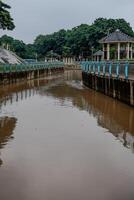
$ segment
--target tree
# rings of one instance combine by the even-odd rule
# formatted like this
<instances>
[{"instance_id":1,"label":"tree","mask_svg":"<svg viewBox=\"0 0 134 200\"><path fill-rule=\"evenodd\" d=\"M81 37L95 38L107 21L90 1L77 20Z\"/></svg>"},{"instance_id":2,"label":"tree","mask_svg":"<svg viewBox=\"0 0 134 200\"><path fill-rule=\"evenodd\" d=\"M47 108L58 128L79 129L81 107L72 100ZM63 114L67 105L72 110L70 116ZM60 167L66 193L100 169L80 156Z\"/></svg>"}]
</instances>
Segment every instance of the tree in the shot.
<instances>
[{"instance_id":1,"label":"tree","mask_svg":"<svg viewBox=\"0 0 134 200\"><path fill-rule=\"evenodd\" d=\"M5 35L3 35L0 39L0 46L4 46L2 47L7 48L8 46L8 49L14 52L19 56L22 58L27 59L35 59L36 51L36 49L34 45L32 44L26 44L22 41L21 40L17 40L9 36Z\"/></svg>"},{"instance_id":2,"label":"tree","mask_svg":"<svg viewBox=\"0 0 134 200\"><path fill-rule=\"evenodd\" d=\"M9 30L13 30L15 27L14 23L9 11L7 10L11 8L10 6L4 3L0 0L0 29L6 30L5 29Z\"/></svg>"},{"instance_id":3,"label":"tree","mask_svg":"<svg viewBox=\"0 0 134 200\"><path fill-rule=\"evenodd\" d=\"M52 51L53 49L53 52L59 55L62 55L63 51L63 48L66 42L66 31L63 29L59 31L52 34L46 35L40 35L36 38L34 43L37 50L37 52L40 58L44 58L48 52Z\"/></svg>"},{"instance_id":4,"label":"tree","mask_svg":"<svg viewBox=\"0 0 134 200\"><path fill-rule=\"evenodd\" d=\"M34 44L27 44L26 47L25 59L36 59L37 54L36 49Z\"/></svg>"},{"instance_id":5,"label":"tree","mask_svg":"<svg viewBox=\"0 0 134 200\"><path fill-rule=\"evenodd\" d=\"M5 35L3 35L0 39L0 46L3 46L5 48L8 46L10 46L11 49L12 45L12 44L14 40L12 37Z\"/></svg>"},{"instance_id":6,"label":"tree","mask_svg":"<svg viewBox=\"0 0 134 200\"><path fill-rule=\"evenodd\" d=\"M101 30L102 34L105 34L106 36L106 34L114 32L117 29L119 29L123 32L131 36L134 36L134 33L131 26L130 25L130 24L123 19L109 19L103 18L99 18L95 20L93 24L93 26L97 27L100 32Z\"/></svg>"},{"instance_id":7,"label":"tree","mask_svg":"<svg viewBox=\"0 0 134 200\"><path fill-rule=\"evenodd\" d=\"M77 58L81 57L82 58L91 58L92 56L92 50L96 51L102 48L99 42L100 39L104 37L109 33L113 32L117 29L119 29L126 34L134 37L134 33L130 24L123 19L113 19L99 18L94 21L94 23L90 25L86 24L82 24L79 26L75 27L70 30L65 30L63 29L48 35L39 35L35 40L33 44L26 44L22 41L13 39L14 38L4 35L4 36L0 38L0 45L4 44L5 46L9 46L11 50L13 50L15 53L23 58L34 58L38 53L38 59L44 59L47 55L48 57L51 52L53 52L53 56L55 55L61 58L61 57L66 56L72 56ZM114 54L114 50L110 53Z\"/></svg>"},{"instance_id":8,"label":"tree","mask_svg":"<svg viewBox=\"0 0 134 200\"><path fill-rule=\"evenodd\" d=\"M52 50L53 50L53 52L58 54L61 56L69 56L82 57L86 58L92 56L92 47L96 51L100 49L101 45L99 44L99 40L104 37L109 33L113 32L117 29L119 29L123 32L131 36L134 36L134 33L129 23L128 23L123 19L113 19L99 18L94 21L94 23L90 25L86 24L82 24L70 30L61 30L52 34L46 35L41 35L37 37L34 44L40 58L44 58L46 54Z\"/></svg>"},{"instance_id":9,"label":"tree","mask_svg":"<svg viewBox=\"0 0 134 200\"><path fill-rule=\"evenodd\" d=\"M15 52L16 52L19 57L24 58L28 55L26 55L27 53L26 48L26 44L22 41L18 40L14 40L12 44L12 47Z\"/></svg>"}]
</instances>

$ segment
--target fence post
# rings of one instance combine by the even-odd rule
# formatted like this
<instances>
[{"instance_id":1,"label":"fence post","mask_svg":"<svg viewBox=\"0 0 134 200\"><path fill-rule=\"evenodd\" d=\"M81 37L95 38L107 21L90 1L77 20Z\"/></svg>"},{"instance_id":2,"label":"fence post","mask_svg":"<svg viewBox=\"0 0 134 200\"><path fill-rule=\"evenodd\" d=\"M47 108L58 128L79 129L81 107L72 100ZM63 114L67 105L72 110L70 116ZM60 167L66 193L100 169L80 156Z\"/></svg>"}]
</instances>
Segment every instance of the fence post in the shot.
<instances>
[{"instance_id":1,"label":"fence post","mask_svg":"<svg viewBox=\"0 0 134 200\"><path fill-rule=\"evenodd\" d=\"M85 65L86 67L86 72L88 72L88 63L87 61Z\"/></svg>"},{"instance_id":2,"label":"fence post","mask_svg":"<svg viewBox=\"0 0 134 200\"><path fill-rule=\"evenodd\" d=\"M112 62L110 62L109 65L109 76L113 75L112 74Z\"/></svg>"},{"instance_id":3,"label":"fence post","mask_svg":"<svg viewBox=\"0 0 134 200\"><path fill-rule=\"evenodd\" d=\"M98 62L98 76L100 76L100 62Z\"/></svg>"},{"instance_id":4,"label":"fence post","mask_svg":"<svg viewBox=\"0 0 134 200\"><path fill-rule=\"evenodd\" d=\"M104 61L103 66L103 74L105 77L106 71L106 63Z\"/></svg>"},{"instance_id":5,"label":"fence post","mask_svg":"<svg viewBox=\"0 0 134 200\"><path fill-rule=\"evenodd\" d=\"M91 62L89 62L89 68L88 66L89 72L90 74L91 72Z\"/></svg>"},{"instance_id":6,"label":"fence post","mask_svg":"<svg viewBox=\"0 0 134 200\"><path fill-rule=\"evenodd\" d=\"M125 67L125 79L128 79L128 70L129 64L130 63L126 62Z\"/></svg>"},{"instance_id":7,"label":"fence post","mask_svg":"<svg viewBox=\"0 0 134 200\"><path fill-rule=\"evenodd\" d=\"M95 67L95 62L93 62L93 72L95 75L95 69L96 65Z\"/></svg>"},{"instance_id":8,"label":"fence post","mask_svg":"<svg viewBox=\"0 0 134 200\"><path fill-rule=\"evenodd\" d=\"M121 63L117 62L116 67L116 78L119 78L119 68L120 64Z\"/></svg>"}]
</instances>

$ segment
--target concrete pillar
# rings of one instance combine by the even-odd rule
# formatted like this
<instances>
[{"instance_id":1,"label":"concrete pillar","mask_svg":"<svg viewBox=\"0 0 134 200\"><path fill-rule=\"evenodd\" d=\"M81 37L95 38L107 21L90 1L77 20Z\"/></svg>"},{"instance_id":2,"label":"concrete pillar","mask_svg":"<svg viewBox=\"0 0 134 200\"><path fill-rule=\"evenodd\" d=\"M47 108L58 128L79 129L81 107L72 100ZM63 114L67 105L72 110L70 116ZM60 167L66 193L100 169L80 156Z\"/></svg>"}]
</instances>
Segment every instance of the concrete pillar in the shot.
<instances>
[{"instance_id":1,"label":"concrete pillar","mask_svg":"<svg viewBox=\"0 0 134 200\"><path fill-rule=\"evenodd\" d=\"M130 56L132 61L133 57L133 44L131 44L131 55Z\"/></svg>"},{"instance_id":2,"label":"concrete pillar","mask_svg":"<svg viewBox=\"0 0 134 200\"><path fill-rule=\"evenodd\" d=\"M104 60L104 57L105 47L103 43L103 55L102 59Z\"/></svg>"},{"instance_id":3,"label":"concrete pillar","mask_svg":"<svg viewBox=\"0 0 134 200\"><path fill-rule=\"evenodd\" d=\"M65 58L63 56L63 61L65 64Z\"/></svg>"},{"instance_id":4,"label":"concrete pillar","mask_svg":"<svg viewBox=\"0 0 134 200\"><path fill-rule=\"evenodd\" d=\"M110 60L110 44L107 44L107 60Z\"/></svg>"},{"instance_id":5,"label":"concrete pillar","mask_svg":"<svg viewBox=\"0 0 134 200\"><path fill-rule=\"evenodd\" d=\"M130 84L130 105L132 105L133 107L134 103L134 99L133 86L133 81L131 81Z\"/></svg>"},{"instance_id":6,"label":"concrete pillar","mask_svg":"<svg viewBox=\"0 0 134 200\"><path fill-rule=\"evenodd\" d=\"M72 59L72 63L74 64L74 56Z\"/></svg>"},{"instance_id":7,"label":"concrete pillar","mask_svg":"<svg viewBox=\"0 0 134 200\"><path fill-rule=\"evenodd\" d=\"M73 58L71 56L71 64L73 64Z\"/></svg>"},{"instance_id":8,"label":"concrete pillar","mask_svg":"<svg viewBox=\"0 0 134 200\"><path fill-rule=\"evenodd\" d=\"M37 72L37 77L39 77L40 76L39 69Z\"/></svg>"},{"instance_id":9,"label":"concrete pillar","mask_svg":"<svg viewBox=\"0 0 134 200\"><path fill-rule=\"evenodd\" d=\"M120 60L120 43L118 43L118 60Z\"/></svg>"},{"instance_id":10,"label":"concrete pillar","mask_svg":"<svg viewBox=\"0 0 134 200\"><path fill-rule=\"evenodd\" d=\"M128 43L127 46L127 59L129 60L130 57L129 56L130 47L130 43Z\"/></svg>"},{"instance_id":11,"label":"concrete pillar","mask_svg":"<svg viewBox=\"0 0 134 200\"><path fill-rule=\"evenodd\" d=\"M70 65L71 63L71 58L70 56L69 63Z\"/></svg>"}]
</instances>

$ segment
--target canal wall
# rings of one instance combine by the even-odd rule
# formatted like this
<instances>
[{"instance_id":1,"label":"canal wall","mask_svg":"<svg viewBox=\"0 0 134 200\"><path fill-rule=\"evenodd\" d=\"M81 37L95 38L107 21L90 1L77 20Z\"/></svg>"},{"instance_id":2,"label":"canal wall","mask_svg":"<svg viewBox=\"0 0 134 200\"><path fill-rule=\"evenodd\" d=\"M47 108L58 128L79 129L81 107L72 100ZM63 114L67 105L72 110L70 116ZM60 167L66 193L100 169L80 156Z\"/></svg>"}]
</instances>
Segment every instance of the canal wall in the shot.
<instances>
[{"instance_id":1,"label":"canal wall","mask_svg":"<svg viewBox=\"0 0 134 200\"><path fill-rule=\"evenodd\" d=\"M64 68L66 69L64 70L81 70L80 64L79 63L76 63L72 64L65 64Z\"/></svg>"},{"instance_id":2,"label":"canal wall","mask_svg":"<svg viewBox=\"0 0 134 200\"><path fill-rule=\"evenodd\" d=\"M100 76L96 74L84 72L83 70L82 75L83 84L90 88L100 92L115 99L117 99L123 102L132 106L134 106L134 80L127 79L121 78L112 77L108 76Z\"/></svg>"},{"instance_id":3,"label":"canal wall","mask_svg":"<svg viewBox=\"0 0 134 200\"><path fill-rule=\"evenodd\" d=\"M47 76L48 75L64 72L64 65L61 63L57 65L48 64L47 62L47 64L43 64L37 65L39 64L25 65L4 65L0 66L0 84L11 83L17 82L23 80L30 80L38 78Z\"/></svg>"}]
</instances>

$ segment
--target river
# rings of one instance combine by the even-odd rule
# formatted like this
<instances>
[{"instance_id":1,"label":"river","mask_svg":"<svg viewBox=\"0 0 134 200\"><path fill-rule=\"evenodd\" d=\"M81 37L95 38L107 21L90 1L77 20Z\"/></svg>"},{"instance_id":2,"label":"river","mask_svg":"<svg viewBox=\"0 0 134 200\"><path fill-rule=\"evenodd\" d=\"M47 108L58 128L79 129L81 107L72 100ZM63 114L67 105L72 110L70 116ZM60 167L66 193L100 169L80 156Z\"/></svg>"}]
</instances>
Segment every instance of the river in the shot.
<instances>
[{"instance_id":1,"label":"river","mask_svg":"<svg viewBox=\"0 0 134 200\"><path fill-rule=\"evenodd\" d=\"M68 71L64 73L26 82L0 86L0 200L134 200L134 109L118 101L89 89L83 86L81 79L81 71Z\"/></svg>"}]
</instances>

